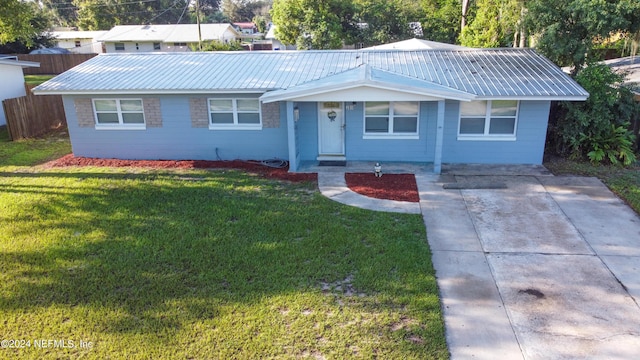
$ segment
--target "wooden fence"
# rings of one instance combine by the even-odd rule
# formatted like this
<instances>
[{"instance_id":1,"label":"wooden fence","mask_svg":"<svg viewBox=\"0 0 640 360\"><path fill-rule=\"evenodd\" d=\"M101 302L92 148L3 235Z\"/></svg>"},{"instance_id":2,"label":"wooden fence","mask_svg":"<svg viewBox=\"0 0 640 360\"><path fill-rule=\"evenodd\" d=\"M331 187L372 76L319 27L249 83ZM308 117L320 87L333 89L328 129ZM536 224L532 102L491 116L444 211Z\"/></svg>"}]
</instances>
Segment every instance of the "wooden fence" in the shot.
<instances>
[{"instance_id":1,"label":"wooden fence","mask_svg":"<svg viewBox=\"0 0 640 360\"><path fill-rule=\"evenodd\" d=\"M40 62L40 68L23 68L24 75L51 74L59 74L98 55L96 54L16 54L19 60L25 61Z\"/></svg>"},{"instance_id":2,"label":"wooden fence","mask_svg":"<svg viewBox=\"0 0 640 360\"><path fill-rule=\"evenodd\" d=\"M34 137L44 134L52 130L66 125L66 119L61 96L57 95L36 96L31 94L28 89L28 95L21 97L3 100L2 102L4 109L9 135L11 140L15 140Z\"/></svg>"}]
</instances>

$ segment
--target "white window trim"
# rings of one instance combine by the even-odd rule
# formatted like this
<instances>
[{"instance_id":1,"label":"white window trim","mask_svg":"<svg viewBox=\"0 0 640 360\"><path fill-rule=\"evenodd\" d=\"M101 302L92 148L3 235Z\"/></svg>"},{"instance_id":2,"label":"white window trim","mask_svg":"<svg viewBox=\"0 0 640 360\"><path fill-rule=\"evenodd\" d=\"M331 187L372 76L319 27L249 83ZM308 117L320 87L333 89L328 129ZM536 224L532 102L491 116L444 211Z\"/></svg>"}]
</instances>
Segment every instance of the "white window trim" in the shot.
<instances>
[{"instance_id":1,"label":"white window trim","mask_svg":"<svg viewBox=\"0 0 640 360\"><path fill-rule=\"evenodd\" d=\"M416 126L416 133L393 133L393 124L395 115L393 105L396 102L392 101L389 101L389 115L371 115L368 117L389 117L389 127L387 133L366 133L366 120L367 116L366 111L366 102L363 103L363 139L387 139L406 140L410 140L419 139L420 123L420 103L421 102L417 101L418 105L418 112L416 116L417 123ZM404 115L398 115L401 117Z\"/></svg>"},{"instance_id":2,"label":"white window trim","mask_svg":"<svg viewBox=\"0 0 640 360\"><path fill-rule=\"evenodd\" d=\"M140 98L93 98L92 103L95 125L95 130L146 130L146 118L144 112L144 101ZM124 124L122 116L123 112L121 109L120 100L139 100L142 106L143 124ZM105 100L116 101L117 112L119 123L117 124L102 124L98 123L98 113L103 112L104 111L97 111L95 103L98 100ZM124 113L141 113L138 111L124 111Z\"/></svg>"},{"instance_id":3,"label":"white window trim","mask_svg":"<svg viewBox=\"0 0 640 360\"><path fill-rule=\"evenodd\" d=\"M457 136L457 140L462 141L517 141L517 134L519 114L520 101L516 99L516 111L515 115L504 116L491 116L492 100L487 100L487 105L485 115L485 123L484 134L460 134L461 119L466 118L477 118L481 116L470 116L472 115L463 116L461 109L462 103L460 103ZM515 118L514 127L514 134L489 134L490 124L492 118Z\"/></svg>"},{"instance_id":4,"label":"white window trim","mask_svg":"<svg viewBox=\"0 0 640 360\"><path fill-rule=\"evenodd\" d=\"M126 46L124 42L114 42L114 47L115 51L124 51L126 50ZM122 44L122 49L118 49L118 45L121 44Z\"/></svg>"},{"instance_id":5,"label":"white window trim","mask_svg":"<svg viewBox=\"0 0 640 360\"><path fill-rule=\"evenodd\" d=\"M262 108L260 100L256 98L207 98L207 110L208 114L209 130L262 130L263 126L261 108ZM212 121L210 103L211 100L232 100L232 111L218 111L218 113L232 113L234 122L233 124L213 124ZM258 111L242 111L242 113L257 113L259 117L259 124L239 124L238 119L237 100L258 100Z\"/></svg>"}]
</instances>

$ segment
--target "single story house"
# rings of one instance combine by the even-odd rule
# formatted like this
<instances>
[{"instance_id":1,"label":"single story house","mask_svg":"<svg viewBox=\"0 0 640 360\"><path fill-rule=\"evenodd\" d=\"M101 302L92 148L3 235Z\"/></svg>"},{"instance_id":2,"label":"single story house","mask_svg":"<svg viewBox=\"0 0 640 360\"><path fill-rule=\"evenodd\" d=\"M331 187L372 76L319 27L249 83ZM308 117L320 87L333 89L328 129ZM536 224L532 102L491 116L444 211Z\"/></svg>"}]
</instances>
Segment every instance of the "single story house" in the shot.
<instances>
[{"instance_id":1,"label":"single story house","mask_svg":"<svg viewBox=\"0 0 640 360\"><path fill-rule=\"evenodd\" d=\"M15 56L6 56L0 55L0 79L2 79L2 86L0 86L0 105L6 99L21 97L26 95L25 83L23 71L22 69L26 67L40 67L39 62L21 61ZM2 107L2 111L0 111L0 126L6 124L6 118L3 105Z\"/></svg>"},{"instance_id":2,"label":"single story house","mask_svg":"<svg viewBox=\"0 0 640 360\"><path fill-rule=\"evenodd\" d=\"M66 49L73 53L103 53L103 43L99 41L103 35L107 34L107 31L52 31L50 34L55 38L56 46L57 47Z\"/></svg>"},{"instance_id":3,"label":"single story house","mask_svg":"<svg viewBox=\"0 0 640 360\"><path fill-rule=\"evenodd\" d=\"M153 25L119 25L114 27L100 38L104 45L106 53L158 52L181 52L190 51L189 45L197 45L200 39L204 42L209 41L217 41L223 43L227 43L240 40L240 33L229 23L217 23L215 24L201 24L199 30L197 24L175 24Z\"/></svg>"},{"instance_id":4,"label":"single story house","mask_svg":"<svg viewBox=\"0 0 640 360\"><path fill-rule=\"evenodd\" d=\"M259 159L280 158L290 161L290 171L298 171L301 163L326 160L391 161L433 163L435 173L439 172L443 163L542 164L550 104L553 100L584 101L589 94L554 64L531 49L469 49L465 50L377 51L311 51L102 54L36 87L34 94L62 94L74 154L78 156L129 159Z\"/></svg>"}]
</instances>

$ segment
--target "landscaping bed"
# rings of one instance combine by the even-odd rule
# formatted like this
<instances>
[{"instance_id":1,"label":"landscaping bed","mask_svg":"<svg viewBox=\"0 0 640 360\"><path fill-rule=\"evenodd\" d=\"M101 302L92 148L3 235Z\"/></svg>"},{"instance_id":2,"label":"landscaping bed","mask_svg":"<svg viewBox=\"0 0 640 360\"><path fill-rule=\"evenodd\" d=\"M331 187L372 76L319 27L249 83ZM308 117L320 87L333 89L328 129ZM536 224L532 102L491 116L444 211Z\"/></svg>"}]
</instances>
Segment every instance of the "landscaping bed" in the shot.
<instances>
[{"instance_id":1,"label":"landscaping bed","mask_svg":"<svg viewBox=\"0 0 640 360\"><path fill-rule=\"evenodd\" d=\"M347 185L353 191L366 196L381 199L411 202L419 202L419 195L414 174L385 174L381 177L377 177L372 173L346 173L345 177Z\"/></svg>"}]
</instances>

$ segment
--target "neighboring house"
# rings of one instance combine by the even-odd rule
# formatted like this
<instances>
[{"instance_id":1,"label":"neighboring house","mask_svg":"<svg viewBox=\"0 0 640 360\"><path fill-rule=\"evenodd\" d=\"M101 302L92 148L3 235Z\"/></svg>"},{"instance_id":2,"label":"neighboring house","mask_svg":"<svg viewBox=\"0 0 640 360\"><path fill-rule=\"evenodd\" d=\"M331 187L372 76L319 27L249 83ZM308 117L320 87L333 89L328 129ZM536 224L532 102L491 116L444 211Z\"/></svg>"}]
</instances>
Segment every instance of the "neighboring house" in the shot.
<instances>
[{"instance_id":1,"label":"neighboring house","mask_svg":"<svg viewBox=\"0 0 640 360\"><path fill-rule=\"evenodd\" d=\"M107 33L107 31L52 31L51 34L55 39L57 47L66 49L74 53L103 53L102 43L99 41L101 37Z\"/></svg>"},{"instance_id":2,"label":"neighboring house","mask_svg":"<svg viewBox=\"0 0 640 360\"><path fill-rule=\"evenodd\" d=\"M364 48L363 50L427 50L433 49L438 50L464 50L470 48L457 45L413 38L411 39Z\"/></svg>"},{"instance_id":3,"label":"neighboring house","mask_svg":"<svg viewBox=\"0 0 640 360\"><path fill-rule=\"evenodd\" d=\"M297 171L301 164L325 160L368 161L394 161L432 163L437 173L443 163L542 164L550 103L555 100L584 101L589 94L549 60L530 49L472 49L463 51L439 50L407 51L306 51L115 54L100 55L35 88L34 94L62 94L74 154L78 156L129 159L255 159L283 158L290 162L290 171Z\"/></svg>"},{"instance_id":4,"label":"neighboring house","mask_svg":"<svg viewBox=\"0 0 640 360\"><path fill-rule=\"evenodd\" d=\"M238 22L233 24L240 33L240 39L243 43L252 44L257 42L259 43L263 43L262 40L264 35L265 34L258 32L256 25L252 22Z\"/></svg>"},{"instance_id":5,"label":"neighboring house","mask_svg":"<svg viewBox=\"0 0 640 360\"><path fill-rule=\"evenodd\" d=\"M199 30L197 24L179 24L175 25L117 25L105 34L100 39L104 44L107 53L121 52L121 53L144 52L179 52L190 51L189 45L197 45L199 41ZM208 41L218 41L222 43L227 43L240 40L240 35L230 24L200 24L200 38L203 42Z\"/></svg>"},{"instance_id":6,"label":"neighboring house","mask_svg":"<svg viewBox=\"0 0 640 360\"><path fill-rule=\"evenodd\" d=\"M276 30L276 25L271 25L265 37L266 40L271 42L272 49L275 50L296 50L296 46L294 45L286 45L276 38L275 32Z\"/></svg>"},{"instance_id":7,"label":"neighboring house","mask_svg":"<svg viewBox=\"0 0 640 360\"><path fill-rule=\"evenodd\" d=\"M26 95L24 76L22 68L29 67L38 67L41 65L37 62L23 61L18 60L16 56L0 56L0 79L2 79L2 86L0 86L0 102L5 99L21 97ZM0 125L6 125L6 120L3 106L3 108L0 112Z\"/></svg>"},{"instance_id":8,"label":"neighboring house","mask_svg":"<svg viewBox=\"0 0 640 360\"><path fill-rule=\"evenodd\" d=\"M618 72L622 72L625 76L625 84L635 85L635 88L636 100L640 101L640 56L632 56L628 57L607 60L603 62L613 69Z\"/></svg>"}]
</instances>

